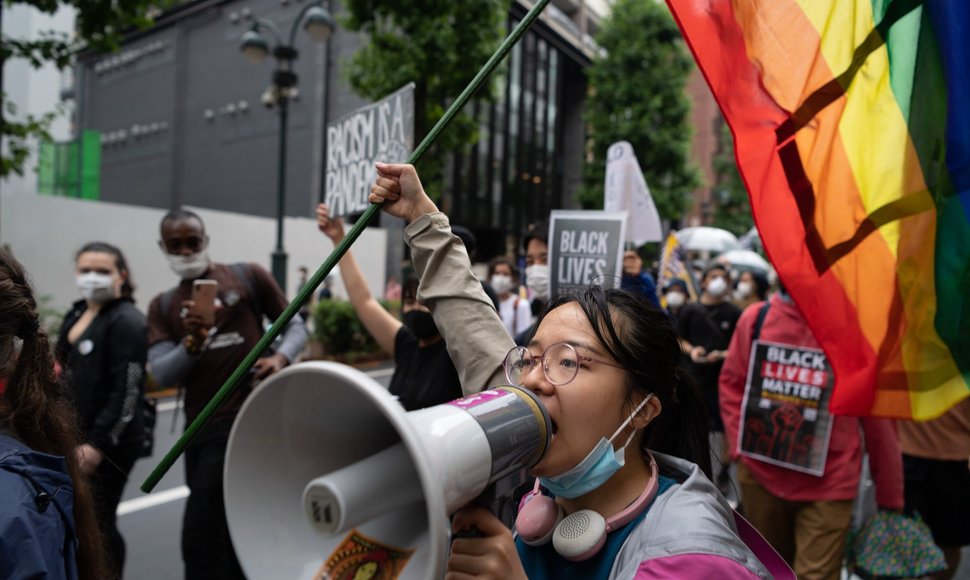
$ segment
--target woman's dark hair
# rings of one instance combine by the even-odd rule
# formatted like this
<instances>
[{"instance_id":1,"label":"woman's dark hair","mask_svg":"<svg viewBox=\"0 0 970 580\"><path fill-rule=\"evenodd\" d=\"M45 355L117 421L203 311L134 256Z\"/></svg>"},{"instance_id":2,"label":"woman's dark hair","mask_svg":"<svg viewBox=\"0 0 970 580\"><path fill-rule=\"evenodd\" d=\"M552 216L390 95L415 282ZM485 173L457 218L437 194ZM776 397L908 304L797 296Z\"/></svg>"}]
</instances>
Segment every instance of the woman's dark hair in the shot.
<instances>
[{"instance_id":1,"label":"woman's dark hair","mask_svg":"<svg viewBox=\"0 0 970 580\"><path fill-rule=\"evenodd\" d=\"M712 476L708 435L709 420L703 398L691 379L678 365L681 354L677 333L668 315L638 295L623 290L590 286L579 291L560 295L552 299L539 321L559 306L574 302L581 307L606 352L627 371L628 404L635 409L634 393L653 393L661 402L663 412L646 427L642 440L642 451L653 450L682 458L697 464L708 477Z\"/></svg>"},{"instance_id":2,"label":"woman's dark hair","mask_svg":"<svg viewBox=\"0 0 970 580\"><path fill-rule=\"evenodd\" d=\"M754 290L760 300L764 300L766 299L769 286L767 275L760 271L756 270L749 270L740 274L738 278L739 283L745 273L750 274L755 285Z\"/></svg>"},{"instance_id":3,"label":"woman's dark hair","mask_svg":"<svg viewBox=\"0 0 970 580\"><path fill-rule=\"evenodd\" d=\"M11 430L13 436L35 451L64 457L74 488L74 506L75 532L78 540L77 563L80 578L87 580L100 580L106 577L103 546L95 517L93 500L87 484L80 472L75 450L80 440L73 407L64 388L55 378L55 364L47 335L41 327L35 299L22 267L6 250L0 248L0 377L6 377L8 382L0 398L0 423ZM14 336L23 340L19 356L14 356Z\"/></svg>"},{"instance_id":4,"label":"woman's dark hair","mask_svg":"<svg viewBox=\"0 0 970 580\"><path fill-rule=\"evenodd\" d=\"M514 281L520 280L520 273L518 268L512 260L504 256L498 256L491 260L488 266L488 273L489 279L495 272L495 270L498 265L503 264L509 266L512 277Z\"/></svg>"},{"instance_id":5,"label":"woman's dark hair","mask_svg":"<svg viewBox=\"0 0 970 580\"><path fill-rule=\"evenodd\" d=\"M132 275L125 258L120 249L110 244L102 242L91 242L84 245L75 255L75 262L84 253L91 252L106 253L114 256L115 260L115 264L119 272L124 272L126 275L121 288L122 297L133 300L133 295L135 288L132 279Z\"/></svg>"},{"instance_id":6,"label":"woman's dark hair","mask_svg":"<svg viewBox=\"0 0 970 580\"><path fill-rule=\"evenodd\" d=\"M548 233L549 235L548 225L544 220L535 224L524 233L522 239L522 253L525 254L527 252L530 241L534 239L538 239L545 244L548 244Z\"/></svg>"}]
</instances>

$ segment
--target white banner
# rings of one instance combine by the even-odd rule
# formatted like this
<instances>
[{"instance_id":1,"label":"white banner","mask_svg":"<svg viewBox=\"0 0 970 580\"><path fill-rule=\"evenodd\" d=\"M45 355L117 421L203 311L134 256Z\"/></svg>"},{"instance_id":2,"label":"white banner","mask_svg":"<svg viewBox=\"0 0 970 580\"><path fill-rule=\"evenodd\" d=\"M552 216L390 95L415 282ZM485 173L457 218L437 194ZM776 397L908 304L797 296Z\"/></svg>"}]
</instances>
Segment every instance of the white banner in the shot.
<instances>
[{"instance_id":1,"label":"white banner","mask_svg":"<svg viewBox=\"0 0 970 580\"><path fill-rule=\"evenodd\" d=\"M631 242L638 247L648 242L659 242L663 240L660 217L630 142L620 141L610 146L607 153L607 160L604 199L604 211L627 211L629 216L626 231L626 241Z\"/></svg>"}]
</instances>

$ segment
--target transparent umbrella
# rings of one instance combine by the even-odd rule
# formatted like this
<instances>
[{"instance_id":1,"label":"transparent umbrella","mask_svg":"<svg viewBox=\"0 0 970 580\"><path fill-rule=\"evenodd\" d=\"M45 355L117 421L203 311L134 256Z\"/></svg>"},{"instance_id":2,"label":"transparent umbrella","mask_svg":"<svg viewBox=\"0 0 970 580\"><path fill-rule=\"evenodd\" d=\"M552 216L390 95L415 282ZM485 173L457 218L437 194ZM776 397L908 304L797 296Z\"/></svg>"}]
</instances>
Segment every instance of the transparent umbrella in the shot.
<instances>
[{"instance_id":1,"label":"transparent umbrella","mask_svg":"<svg viewBox=\"0 0 970 580\"><path fill-rule=\"evenodd\" d=\"M729 231L718 228L703 226L684 228L675 233L681 246L687 250L704 251L718 253L741 248L737 237Z\"/></svg>"},{"instance_id":2,"label":"transparent umbrella","mask_svg":"<svg viewBox=\"0 0 970 580\"><path fill-rule=\"evenodd\" d=\"M719 255L718 260L726 261L733 266L743 269L755 269L763 271L767 273L770 269L769 263L759 254L750 250L739 249L735 250L730 250Z\"/></svg>"}]
</instances>

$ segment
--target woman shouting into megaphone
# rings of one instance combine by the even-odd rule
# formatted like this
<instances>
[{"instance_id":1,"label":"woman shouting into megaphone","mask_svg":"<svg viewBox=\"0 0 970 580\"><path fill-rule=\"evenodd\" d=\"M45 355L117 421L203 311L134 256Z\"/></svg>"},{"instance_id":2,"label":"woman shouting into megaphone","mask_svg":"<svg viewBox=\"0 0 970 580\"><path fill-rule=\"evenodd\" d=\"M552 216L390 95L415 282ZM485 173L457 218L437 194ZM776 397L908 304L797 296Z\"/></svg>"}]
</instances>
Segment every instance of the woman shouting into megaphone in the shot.
<instances>
[{"instance_id":1,"label":"woman shouting into megaphone","mask_svg":"<svg viewBox=\"0 0 970 580\"><path fill-rule=\"evenodd\" d=\"M591 286L575 294L553 296L526 348L514 346L473 271L459 239L451 234L447 218L427 196L412 165L380 165L368 200L407 222L405 234L420 281L418 299L429 306L465 388L509 383L530 389L542 400L552 420L554 436L547 453L531 472L536 479L533 492L523 497L513 532L486 510L478 507L460 510L453 519L453 532L475 527L476 537L458 537L452 543L447 579L569 578L614 579L665 577L771 578L789 571L766 544L750 540L758 555L738 536L740 521L709 479L710 458L704 402L691 382L678 368L679 348L676 332L667 315L640 297L621 290Z\"/></svg>"}]
</instances>

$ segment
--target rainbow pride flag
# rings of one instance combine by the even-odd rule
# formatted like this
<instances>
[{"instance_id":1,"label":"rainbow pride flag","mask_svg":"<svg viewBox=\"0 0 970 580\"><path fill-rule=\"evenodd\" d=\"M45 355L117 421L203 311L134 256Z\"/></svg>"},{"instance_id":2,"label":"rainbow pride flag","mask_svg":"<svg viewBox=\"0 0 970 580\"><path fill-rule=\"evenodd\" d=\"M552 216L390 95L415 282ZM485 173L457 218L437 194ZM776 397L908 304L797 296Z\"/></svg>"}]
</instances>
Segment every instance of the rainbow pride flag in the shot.
<instances>
[{"instance_id":1,"label":"rainbow pride flag","mask_svg":"<svg viewBox=\"0 0 970 580\"><path fill-rule=\"evenodd\" d=\"M667 0L669 5L735 137L737 164L748 189L755 219L769 257L834 367L837 381L830 408L838 414L927 419L940 415L970 392L970 0Z\"/></svg>"}]
</instances>

